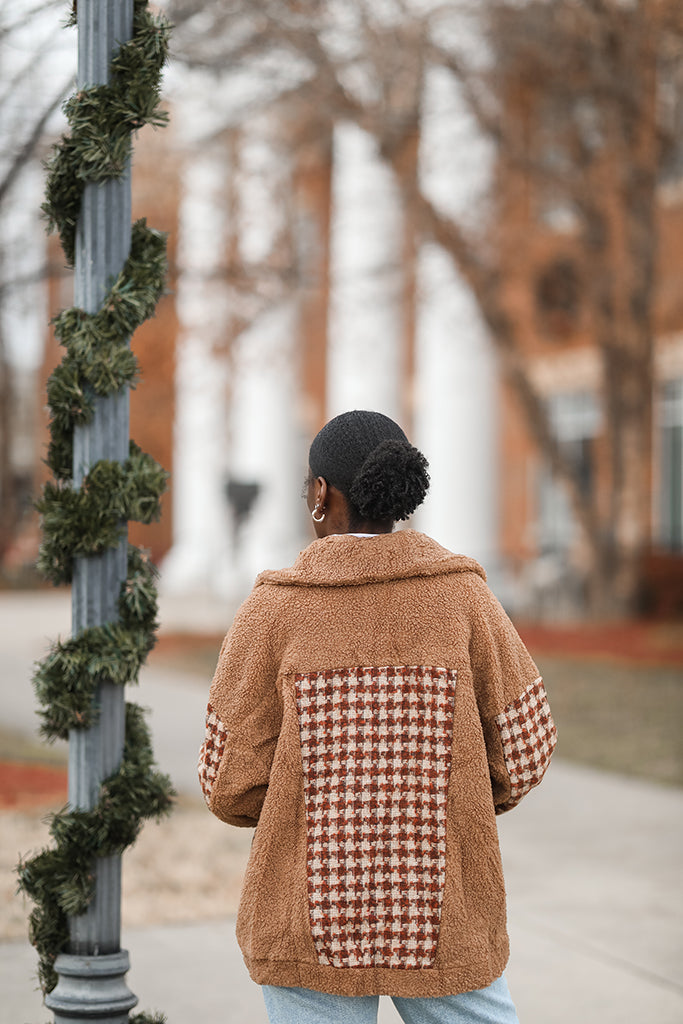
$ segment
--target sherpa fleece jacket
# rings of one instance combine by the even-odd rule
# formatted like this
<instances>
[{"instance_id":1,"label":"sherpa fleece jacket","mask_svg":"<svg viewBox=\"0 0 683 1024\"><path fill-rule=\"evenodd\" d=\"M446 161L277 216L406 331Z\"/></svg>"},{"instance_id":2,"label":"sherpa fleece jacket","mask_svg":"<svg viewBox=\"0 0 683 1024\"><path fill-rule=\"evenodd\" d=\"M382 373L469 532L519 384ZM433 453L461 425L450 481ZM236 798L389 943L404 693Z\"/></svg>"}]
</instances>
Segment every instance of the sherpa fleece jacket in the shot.
<instances>
[{"instance_id":1,"label":"sherpa fleece jacket","mask_svg":"<svg viewBox=\"0 0 683 1024\"><path fill-rule=\"evenodd\" d=\"M211 689L198 774L210 810L228 824L256 827L238 913L237 937L250 973L256 983L303 987L344 995L440 996L487 986L503 973L508 957L505 897L495 815L514 807L543 776L555 744L555 730L538 671L475 561L449 552L421 533L406 530L370 538L336 535L314 541L287 570L262 572L224 640Z\"/></svg>"}]
</instances>

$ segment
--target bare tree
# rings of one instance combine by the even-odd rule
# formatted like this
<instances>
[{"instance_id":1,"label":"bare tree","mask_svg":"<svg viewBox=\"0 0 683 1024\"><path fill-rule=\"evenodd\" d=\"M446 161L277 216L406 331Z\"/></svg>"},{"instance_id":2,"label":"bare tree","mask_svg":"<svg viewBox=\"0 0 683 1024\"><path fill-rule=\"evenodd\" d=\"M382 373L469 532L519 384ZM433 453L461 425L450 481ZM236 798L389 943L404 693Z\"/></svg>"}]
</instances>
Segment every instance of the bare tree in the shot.
<instances>
[{"instance_id":1,"label":"bare tree","mask_svg":"<svg viewBox=\"0 0 683 1024\"><path fill-rule=\"evenodd\" d=\"M0 15L0 137L2 141L0 161L0 218L3 228L0 238L0 314L10 298L22 295L46 277L49 269L44 258L31 267L16 263L13 254L17 246L23 248L22 240L18 238L13 216L23 177L33 171L47 147L50 126L73 83L73 75L67 59L65 68L46 75L46 68L58 49L65 4L56 0L44 0L31 3L8 0ZM0 558L12 541L24 510L13 454L16 428L16 372L9 350L9 341L0 315ZM37 197L34 215L38 220L40 203Z\"/></svg>"},{"instance_id":2,"label":"bare tree","mask_svg":"<svg viewBox=\"0 0 683 1024\"><path fill-rule=\"evenodd\" d=\"M406 0L333 3L311 0L208 3L200 10L185 0L175 0L172 11L179 57L193 67L251 69L255 78L267 71L275 93L295 92L300 103L309 103L312 121L350 119L373 134L397 176L421 237L435 240L447 251L475 297L508 380L517 395L536 446L566 488L589 555L589 597L593 608L624 612L636 607L643 555L649 541L653 365L653 307L657 245L656 210L658 179L672 138L658 102L662 75L681 65L683 13L676 0L531 0L526 5L493 0L474 9L455 3L410 3ZM437 66L453 77L482 135L493 144L502 193L513 181L552 195L571 210L573 243L591 338L601 357L606 493L585 488L575 461L557 437L545 397L535 383L528 351L528 327L514 311L507 286L513 238L500 237L501 209L491 202L488 217L474 223L448 216L421 187L416 158L421 129L422 92L426 68ZM525 97L516 114L509 103L512 89Z\"/></svg>"},{"instance_id":3,"label":"bare tree","mask_svg":"<svg viewBox=\"0 0 683 1024\"><path fill-rule=\"evenodd\" d=\"M650 542L654 363L654 308L657 248L657 190L668 155L676 143L675 128L662 105L662 88L673 86L682 96L683 14L678 4L645 0L628 5L608 0L554 0L523 5L492 4L487 11L487 37L495 57L493 72L474 76L453 53L449 65L466 85L479 125L496 143L501 193L521 184L538 200L545 198L570 215L564 247L572 250L573 268L591 339L600 356L603 433L602 487L585 488L579 467L565 456L530 378L523 330L499 284L519 256L521 235L502 238L492 261L470 280L524 409L535 440L568 490L591 556L590 597L594 608L625 612L637 607L644 554ZM521 226L526 235L542 232L526 219ZM529 276L528 290L537 283Z\"/></svg>"}]
</instances>

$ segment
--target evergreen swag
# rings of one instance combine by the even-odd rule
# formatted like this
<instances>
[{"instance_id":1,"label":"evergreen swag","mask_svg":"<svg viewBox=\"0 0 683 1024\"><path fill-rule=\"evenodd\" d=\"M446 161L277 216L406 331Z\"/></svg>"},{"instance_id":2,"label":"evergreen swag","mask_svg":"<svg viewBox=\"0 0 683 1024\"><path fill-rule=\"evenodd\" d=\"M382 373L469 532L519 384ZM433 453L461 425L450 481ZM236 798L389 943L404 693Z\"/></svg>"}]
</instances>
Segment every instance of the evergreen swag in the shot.
<instances>
[{"instance_id":1,"label":"evergreen swag","mask_svg":"<svg viewBox=\"0 0 683 1024\"><path fill-rule=\"evenodd\" d=\"M165 286L165 236L148 228L143 219L133 226L130 256L98 312L90 315L75 307L62 312L55 320L55 332L67 353L48 381L51 439L46 460L56 479L46 484L37 506L42 515L44 536L38 563L41 571L54 585L71 581L74 558L92 556L119 545L126 518L148 523L157 517L168 474L132 442L125 464L103 460L93 465L78 490L74 489L72 453L74 426L91 421L95 396L108 396L135 384L139 366L127 343L134 330L152 314ZM50 832L55 845L18 865L19 886L36 904L30 919L30 937L40 956L39 977L44 993L58 982L53 961L69 945L68 917L85 912L93 895L92 864L99 858L122 852L135 841L144 820L169 813L173 796L170 780L155 768L149 733L140 707L127 703L124 755L119 770L101 784L99 803L90 811L65 810L50 817ZM169 24L149 12L146 0L134 0L133 36L111 60L109 85L82 89L64 105L71 131L58 143L49 162L44 210L50 230L57 229L69 264L74 263L76 227L84 184L120 177L131 151L132 132L146 123L164 125L167 116L159 109L161 71L167 55ZM133 681L154 643L157 610L154 568L144 553L129 546L128 573L119 593L119 621L85 630L67 641L56 643L34 674L34 685L41 704L42 732L46 739L67 738L70 729L86 728L94 722L93 694L101 679L121 685ZM131 1024L163 1024L165 1017L143 1013L131 1017Z\"/></svg>"},{"instance_id":2,"label":"evergreen swag","mask_svg":"<svg viewBox=\"0 0 683 1024\"><path fill-rule=\"evenodd\" d=\"M80 90L66 102L64 108L71 130L55 147L48 165L48 177L43 210L47 218L49 230L57 229L69 265L73 265L75 254L75 234L83 188L86 182L99 183L120 177L125 168L132 149L132 132L146 124L164 126L168 117L160 108L161 71L167 58L170 27L163 17L151 14L146 0L134 0L133 33L131 39L121 46L111 62L109 84L93 86ZM75 2L70 24L77 22Z\"/></svg>"}]
</instances>

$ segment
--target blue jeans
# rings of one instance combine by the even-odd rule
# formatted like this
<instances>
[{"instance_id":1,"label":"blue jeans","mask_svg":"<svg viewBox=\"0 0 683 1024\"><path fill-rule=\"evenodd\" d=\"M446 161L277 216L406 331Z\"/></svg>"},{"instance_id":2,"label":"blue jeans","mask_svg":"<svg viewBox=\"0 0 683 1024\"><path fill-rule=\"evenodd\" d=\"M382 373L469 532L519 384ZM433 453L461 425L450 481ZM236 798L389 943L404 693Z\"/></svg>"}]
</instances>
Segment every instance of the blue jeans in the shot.
<instances>
[{"instance_id":1,"label":"blue jeans","mask_svg":"<svg viewBox=\"0 0 683 1024\"><path fill-rule=\"evenodd\" d=\"M504 974L486 988L454 995L430 998L391 997L402 1020L407 1024L519 1024ZM302 988L262 986L270 1024L376 1024L379 1004L379 996L339 996Z\"/></svg>"}]
</instances>

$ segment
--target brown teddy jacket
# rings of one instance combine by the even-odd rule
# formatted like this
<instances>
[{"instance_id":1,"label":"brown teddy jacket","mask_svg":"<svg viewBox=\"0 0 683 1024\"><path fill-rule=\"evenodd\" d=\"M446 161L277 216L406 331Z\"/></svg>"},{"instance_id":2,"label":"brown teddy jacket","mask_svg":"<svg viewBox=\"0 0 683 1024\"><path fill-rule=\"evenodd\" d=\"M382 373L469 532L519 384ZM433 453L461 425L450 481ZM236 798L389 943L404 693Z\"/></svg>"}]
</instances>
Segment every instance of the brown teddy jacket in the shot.
<instances>
[{"instance_id":1,"label":"brown teddy jacket","mask_svg":"<svg viewBox=\"0 0 683 1024\"><path fill-rule=\"evenodd\" d=\"M210 811L229 824L256 827L238 914L237 935L250 974L257 983L308 988L345 995L439 996L487 986L503 973L508 957L504 883L494 814L512 808L542 778L555 744L555 731L538 671L475 561L449 552L421 533L407 530L369 538L338 534L311 543L288 570L261 573L225 639L211 688L198 772Z\"/></svg>"}]
</instances>

